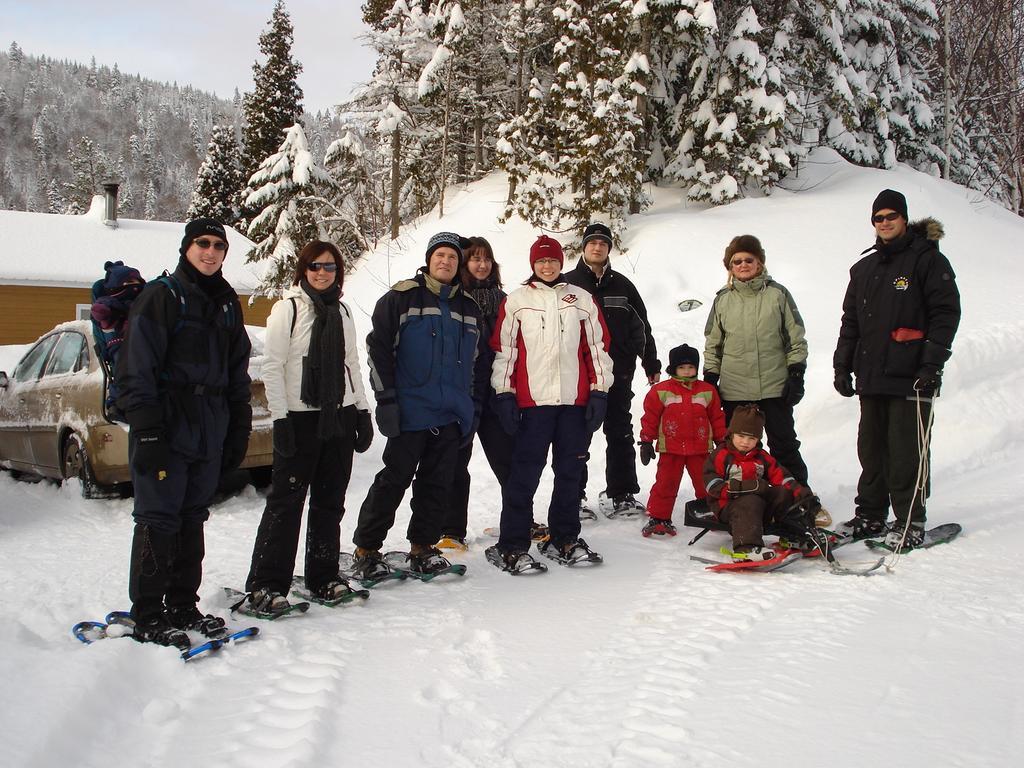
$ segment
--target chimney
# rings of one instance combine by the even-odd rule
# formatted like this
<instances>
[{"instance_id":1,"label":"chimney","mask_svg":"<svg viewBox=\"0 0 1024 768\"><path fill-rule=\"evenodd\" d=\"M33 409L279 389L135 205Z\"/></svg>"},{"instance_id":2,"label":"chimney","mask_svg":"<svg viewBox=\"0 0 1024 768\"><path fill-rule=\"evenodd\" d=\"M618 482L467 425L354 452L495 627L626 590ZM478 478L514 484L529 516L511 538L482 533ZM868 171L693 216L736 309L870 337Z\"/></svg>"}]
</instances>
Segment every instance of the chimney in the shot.
<instances>
[{"instance_id":1,"label":"chimney","mask_svg":"<svg viewBox=\"0 0 1024 768\"><path fill-rule=\"evenodd\" d=\"M115 181L107 181L102 184L105 199L104 216L104 224L112 228L117 228L117 211L119 183Z\"/></svg>"}]
</instances>

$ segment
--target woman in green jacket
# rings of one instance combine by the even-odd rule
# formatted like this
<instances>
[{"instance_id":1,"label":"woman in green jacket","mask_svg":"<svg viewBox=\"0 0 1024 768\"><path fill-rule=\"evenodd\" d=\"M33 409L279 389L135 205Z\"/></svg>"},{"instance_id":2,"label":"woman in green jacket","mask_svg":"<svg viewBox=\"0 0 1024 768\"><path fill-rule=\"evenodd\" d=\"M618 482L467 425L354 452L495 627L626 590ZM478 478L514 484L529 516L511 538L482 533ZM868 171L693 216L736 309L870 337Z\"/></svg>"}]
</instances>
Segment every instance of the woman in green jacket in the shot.
<instances>
[{"instance_id":1,"label":"woman in green jacket","mask_svg":"<svg viewBox=\"0 0 1024 768\"><path fill-rule=\"evenodd\" d=\"M724 265L729 274L727 283L715 297L705 329L706 338L704 380L718 387L727 421L738 404L756 403L765 415L765 429L770 453L802 485L808 485L808 470L799 452L800 444L795 431L793 410L803 397L807 352L803 320L789 291L771 278L765 270L765 253L759 240L750 234L734 237L725 250Z\"/></svg>"}]
</instances>

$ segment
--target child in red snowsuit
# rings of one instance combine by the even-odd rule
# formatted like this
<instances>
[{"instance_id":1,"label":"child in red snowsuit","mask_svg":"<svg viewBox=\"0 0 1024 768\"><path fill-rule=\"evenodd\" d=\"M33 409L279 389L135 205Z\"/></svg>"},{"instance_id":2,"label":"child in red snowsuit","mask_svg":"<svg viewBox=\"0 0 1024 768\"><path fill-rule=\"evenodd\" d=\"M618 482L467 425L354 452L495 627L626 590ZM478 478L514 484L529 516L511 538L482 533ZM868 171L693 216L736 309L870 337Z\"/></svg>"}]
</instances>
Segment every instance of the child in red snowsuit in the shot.
<instances>
[{"instance_id":1,"label":"child in red snowsuit","mask_svg":"<svg viewBox=\"0 0 1024 768\"><path fill-rule=\"evenodd\" d=\"M644 400L644 414L641 421L641 462L646 466L659 453L656 479L647 503L649 519L642 532L644 536L677 534L671 518L684 468L690 477L697 500L704 500L706 496L702 475L705 460L717 442L724 438L726 431L725 419L718 393L714 386L698 379L699 355L696 349L684 344L671 350L666 371L670 378L653 386Z\"/></svg>"},{"instance_id":2,"label":"child in red snowsuit","mask_svg":"<svg viewBox=\"0 0 1024 768\"><path fill-rule=\"evenodd\" d=\"M735 560L768 559L775 556L774 550L765 547L762 538L765 524L773 524L778 529L788 530L796 538L802 537L808 526L813 526L815 506L810 503L794 509L794 501L809 499L814 495L810 489L798 483L791 474L761 447L765 416L755 404L747 404L736 407L730 421L726 438L707 459L704 468L704 479L710 505L718 518L729 526L733 541L732 555Z\"/></svg>"}]
</instances>

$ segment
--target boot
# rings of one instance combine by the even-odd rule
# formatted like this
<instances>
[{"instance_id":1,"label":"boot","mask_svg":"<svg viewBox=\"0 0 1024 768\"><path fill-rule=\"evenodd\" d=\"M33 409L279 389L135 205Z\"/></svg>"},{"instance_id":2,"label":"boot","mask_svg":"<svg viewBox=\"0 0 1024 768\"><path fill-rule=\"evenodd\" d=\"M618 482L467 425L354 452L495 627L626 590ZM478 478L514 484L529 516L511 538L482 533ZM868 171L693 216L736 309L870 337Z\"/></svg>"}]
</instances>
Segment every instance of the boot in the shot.
<instances>
[{"instance_id":1,"label":"boot","mask_svg":"<svg viewBox=\"0 0 1024 768\"><path fill-rule=\"evenodd\" d=\"M129 582L129 597L132 603L131 616L137 625L147 625L157 618L163 618L164 604L164 597L167 591L171 554L175 541L174 535L159 532L149 525L136 523L134 530L131 552Z\"/></svg>"},{"instance_id":2,"label":"boot","mask_svg":"<svg viewBox=\"0 0 1024 768\"><path fill-rule=\"evenodd\" d=\"M189 609L194 608L199 600L198 592L202 579L202 565L205 554L204 527L202 522L184 522L177 536L169 573L166 599L167 609L187 614Z\"/></svg>"}]
</instances>

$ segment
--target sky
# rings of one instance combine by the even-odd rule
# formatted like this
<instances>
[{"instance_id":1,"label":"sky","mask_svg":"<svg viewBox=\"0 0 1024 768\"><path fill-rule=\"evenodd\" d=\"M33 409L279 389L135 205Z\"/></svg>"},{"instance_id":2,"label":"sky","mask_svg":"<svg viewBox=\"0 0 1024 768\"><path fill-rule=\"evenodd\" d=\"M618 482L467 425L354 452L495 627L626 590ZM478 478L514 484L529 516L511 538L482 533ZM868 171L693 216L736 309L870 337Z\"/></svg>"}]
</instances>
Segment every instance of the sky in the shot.
<instances>
[{"instance_id":1,"label":"sky","mask_svg":"<svg viewBox=\"0 0 1024 768\"><path fill-rule=\"evenodd\" d=\"M171 2L108 0L96 3L48 0L0 0L0 43L4 51L15 40L25 53L88 62L94 55L98 65L118 65L121 71L155 80L188 84L230 100L236 87L242 92L252 89L251 69L259 54L258 38L271 16L275 0L178 0ZM357 39L366 29L361 19L362 0L285 0L295 32L293 55L304 67L299 79L307 112L325 110L345 99L353 87L369 78L375 55Z\"/></svg>"}]
</instances>

